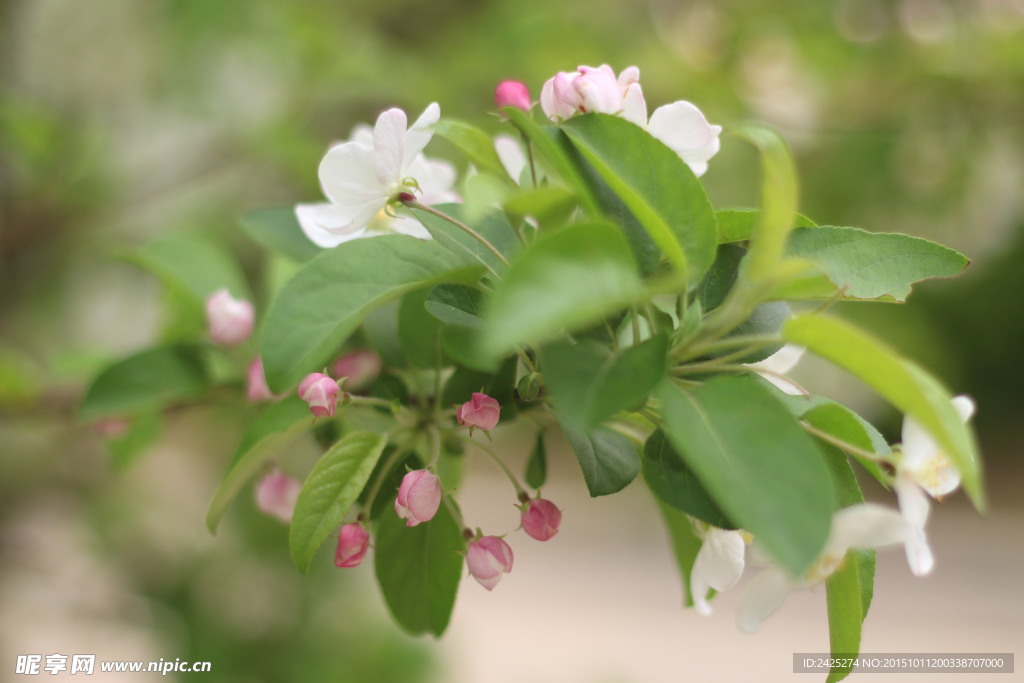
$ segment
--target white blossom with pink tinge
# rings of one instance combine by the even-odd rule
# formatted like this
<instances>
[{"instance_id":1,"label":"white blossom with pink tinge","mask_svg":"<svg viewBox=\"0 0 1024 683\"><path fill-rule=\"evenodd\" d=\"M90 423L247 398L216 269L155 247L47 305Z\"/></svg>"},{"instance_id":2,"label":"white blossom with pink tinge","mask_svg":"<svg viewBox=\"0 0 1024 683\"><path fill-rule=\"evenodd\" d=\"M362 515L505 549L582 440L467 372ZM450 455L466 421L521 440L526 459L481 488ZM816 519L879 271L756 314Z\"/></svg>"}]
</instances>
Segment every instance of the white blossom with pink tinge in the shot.
<instances>
[{"instance_id":1,"label":"white blossom with pink tinge","mask_svg":"<svg viewBox=\"0 0 1024 683\"><path fill-rule=\"evenodd\" d=\"M256 501L258 509L264 513L277 518L286 523L290 523L298 496L301 490L302 484L296 479L285 474L278 469L273 469L261 479L256 488Z\"/></svg>"},{"instance_id":2,"label":"white blossom with pink tinge","mask_svg":"<svg viewBox=\"0 0 1024 683\"><path fill-rule=\"evenodd\" d=\"M253 331L254 323L254 309L252 304L246 300L233 298L228 289L224 288L215 292L208 297L205 303L206 314L210 336L215 343L224 346L236 346L243 343L249 339Z\"/></svg>"}]
</instances>

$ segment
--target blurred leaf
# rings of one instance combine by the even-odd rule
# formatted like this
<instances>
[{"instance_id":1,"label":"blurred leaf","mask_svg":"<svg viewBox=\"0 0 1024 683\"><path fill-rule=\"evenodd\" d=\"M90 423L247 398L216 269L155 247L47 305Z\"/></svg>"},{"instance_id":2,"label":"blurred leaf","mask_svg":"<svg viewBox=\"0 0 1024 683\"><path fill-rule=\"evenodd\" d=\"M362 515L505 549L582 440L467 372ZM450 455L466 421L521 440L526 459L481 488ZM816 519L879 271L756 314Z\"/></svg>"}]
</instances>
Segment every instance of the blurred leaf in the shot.
<instances>
[{"instance_id":1,"label":"blurred leaf","mask_svg":"<svg viewBox=\"0 0 1024 683\"><path fill-rule=\"evenodd\" d=\"M251 212L242 217L240 224L243 231L253 240L267 249L281 254L298 263L303 263L318 255L323 250L308 239L299 224L293 206L264 209Z\"/></svg>"},{"instance_id":2,"label":"blurred leaf","mask_svg":"<svg viewBox=\"0 0 1024 683\"><path fill-rule=\"evenodd\" d=\"M441 344L442 322L428 312L425 305L431 289L425 288L408 293L402 297L399 309L398 334L403 354L413 366L422 369L433 369L442 367L446 364Z\"/></svg>"},{"instance_id":3,"label":"blurred leaf","mask_svg":"<svg viewBox=\"0 0 1024 683\"><path fill-rule=\"evenodd\" d=\"M827 540L833 504L832 486L818 449L783 406L756 379L726 376L715 378L687 394L668 381L662 383L656 393L662 403L663 429L671 442L727 516L738 526L754 534L781 566L799 577L818 556Z\"/></svg>"},{"instance_id":4,"label":"blurred leaf","mask_svg":"<svg viewBox=\"0 0 1024 683\"><path fill-rule=\"evenodd\" d=\"M831 400L816 397L814 405L799 417L817 429L830 435L836 439L863 451L883 456L889 455L892 451L882 436L869 422L847 407ZM881 483L888 488L885 476L876 462L851 452L852 456Z\"/></svg>"},{"instance_id":5,"label":"blurred leaf","mask_svg":"<svg viewBox=\"0 0 1024 683\"><path fill-rule=\"evenodd\" d=\"M728 243L745 241L749 240L760 217L760 210L748 208L731 208L714 211L718 229L718 238L720 243ZM794 228L811 228L818 227L816 223L802 214L795 214Z\"/></svg>"},{"instance_id":6,"label":"blurred leaf","mask_svg":"<svg viewBox=\"0 0 1024 683\"><path fill-rule=\"evenodd\" d=\"M716 527L727 529L737 528L721 510L694 473L668 440L662 430L658 429L646 440L642 453L642 467L644 478L650 489L660 501Z\"/></svg>"},{"instance_id":7,"label":"blurred leaf","mask_svg":"<svg viewBox=\"0 0 1024 683\"><path fill-rule=\"evenodd\" d=\"M492 272L500 274L504 273L507 266L479 241L463 230L446 220L421 210L413 210L415 218L421 222L431 235L436 243L449 251L467 265L482 265ZM507 258L517 250L518 244L514 231L503 214L493 210L487 215L471 220L466 211L464 206L456 204L439 204L434 208L464 223L471 221L471 228L485 239Z\"/></svg>"},{"instance_id":8,"label":"blurred leaf","mask_svg":"<svg viewBox=\"0 0 1024 683\"><path fill-rule=\"evenodd\" d=\"M575 344L561 341L543 348L541 358L545 381L560 415L581 429L587 430L621 410L638 408L644 405L650 392L664 376L666 367L667 335L660 334L637 345L614 351L593 340L583 340Z\"/></svg>"},{"instance_id":9,"label":"blurred leaf","mask_svg":"<svg viewBox=\"0 0 1024 683\"><path fill-rule=\"evenodd\" d=\"M106 417L129 417L158 411L173 403L198 398L211 387L200 347L177 345L146 350L110 365L97 376L87 390L79 410L80 420L90 421Z\"/></svg>"},{"instance_id":10,"label":"blurred leaf","mask_svg":"<svg viewBox=\"0 0 1024 683\"><path fill-rule=\"evenodd\" d=\"M479 317L479 311L482 295L479 289L463 285L442 284L434 287L430 292L425 304L426 311L439 320L450 325L457 325L473 328L481 328L483 324Z\"/></svg>"},{"instance_id":11,"label":"blurred leaf","mask_svg":"<svg viewBox=\"0 0 1024 683\"><path fill-rule=\"evenodd\" d=\"M645 298L646 292L636 273L628 245L618 230L609 224L577 224L539 238L520 254L490 300L486 302L484 319L486 324L481 342L484 352L495 355L506 352L523 343L543 343L564 330L573 331L599 321L605 316Z\"/></svg>"},{"instance_id":12,"label":"blurred leaf","mask_svg":"<svg viewBox=\"0 0 1024 683\"><path fill-rule=\"evenodd\" d=\"M126 432L122 435L107 440L107 446L113 467L118 470L125 470L151 445L158 439L161 432L163 422L162 417L158 412L139 416L129 421Z\"/></svg>"},{"instance_id":13,"label":"blurred leaf","mask_svg":"<svg viewBox=\"0 0 1024 683\"><path fill-rule=\"evenodd\" d=\"M680 573L685 606L692 607L694 603L690 585L690 578L695 561L702 544L701 540L695 535L689 516L678 509L665 503L658 495L654 497L669 534L675 561Z\"/></svg>"},{"instance_id":14,"label":"blurred leaf","mask_svg":"<svg viewBox=\"0 0 1024 683\"><path fill-rule=\"evenodd\" d=\"M717 236L714 214L703 188L688 166L671 150L640 127L619 117L605 114L590 114L573 118L563 123L562 128L576 147L593 166L601 177L622 200L674 266L692 282L697 283L714 259Z\"/></svg>"},{"instance_id":15,"label":"blurred leaf","mask_svg":"<svg viewBox=\"0 0 1024 683\"><path fill-rule=\"evenodd\" d=\"M756 283L770 279L781 262L789 233L793 229L797 206L798 183L792 157L780 135L771 129L756 125L747 125L731 130L732 133L751 142L760 152L762 172L761 193L761 208L750 238L748 255L744 264L744 279Z\"/></svg>"},{"instance_id":16,"label":"blurred leaf","mask_svg":"<svg viewBox=\"0 0 1024 683\"><path fill-rule=\"evenodd\" d=\"M984 504L980 473L981 468L973 433L960 419L951 402L952 397L933 377L916 365L900 356L876 339L846 323L822 316L804 315L790 319L784 327L783 334L787 341L800 345L860 378L901 411L913 417L927 430L948 456L961 474L963 485L977 508L982 509Z\"/></svg>"},{"instance_id":17,"label":"blurred leaf","mask_svg":"<svg viewBox=\"0 0 1024 683\"><path fill-rule=\"evenodd\" d=\"M779 289L775 294L781 298L826 298L843 289L845 298L903 300L910 294L912 283L931 278L957 276L969 263L968 259L954 250L924 239L889 233L873 233L854 228L820 227L793 231L787 249L787 255L805 259L821 269L828 281L824 282L818 277L803 278Z\"/></svg>"},{"instance_id":18,"label":"blurred leaf","mask_svg":"<svg viewBox=\"0 0 1024 683\"><path fill-rule=\"evenodd\" d=\"M371 347L381 358L385 366L396 368L408 368L408 363L402 352L398 331L400 300L392 300L372 310L363 321L362 328Z\"/></svg>"},{"instance_id":19,"label":"blurred leaf","mask_svg":"<svg viewBox=\"0 0 1024 683\"><path fill-rule=\"evenodd\" d=\"M583 430L557 415L556 416L565 436L577 457L590 495L594 497L616 493L633 481L640 470L640 459L636 449L630 440L617 432L604 427L598 427L588 430Z\"/></svg>"},{"instance_id":20,"label":"blurred leaf","mask_svg":"<svg viewBox=\"0 0 1024 683\"><path fill-rule=\"evenodd\" d=\"M0 407L28 406L36 400L45 384L43 373L35 364L28 355L14 347L0 344Z\"/></svg>"},{"instance_id":21,"label":"blurred leaf","mask_svg":"<svg viewBox=\"0 0 1024 683\"><path fill-rule=\"evenodd\" d=\"M507 212L521 220L531 216L542 226L558 227L567 221L576 207L578 202L576 195L562 187L556 186L546 186L521 192L506 201L503 206Z\"/></svg>"},{"instance_id":22,"label":"blurred leaf","mask_svg":"<svg viewBox=\"0 0 1024 683\"><path fill-rule=\"evenodd\" d=\"M177 232L161 237L133 254L125 256L128 260L155 274L170 287L178 287L188 293L196 306L202 308L210 295L219 289L227 288L233 297L253 301L252 294L241 270L233 255L223 246L206 234L185 232Z\"/></svg>"},{"instance_id":23,"label":"blurred leaf","mask_svg":"<svg viewBox=\"0 0 1024 683\"><path fill-rule=\"evenodd\" d=\"M267 315L261 348L267 382L273 391L283 391L297 383L304 375L325 365L335 354L342 343L358 326L370 311L411 290L441 282L472 282L480 272L435 244L402 235L386 235L346 243L325 251L312 260L289 281L272 304Z\"/></svg>"},{"instance_id":24,"label":"blurred leaf","mask_svg":"<svg viewBox=\"0 0 1024 683\"><path fill-rule=\"evenodd\" d=\"M290 528L289 542L293 560L302 573L306 573L317 551L326 538L336 530L365 486L386 444L385 436L369 432L353 432L337 443L322 456L308 476L297 499Z\"/></svg>"},{"instance_id":25,"label":"blurred leaf","mask_svg":"<svg viewBox=\"0 0 1024 683\"><path fill-rule=\"evenodd\" d=\"M442 504L434 518L427 522L409 528L397 515L384 513L377 525L375 539L375 573L386 602L399 625L413 635L428 633L439 636L445 631L450 619L462 573L463 562L461 554L466 547L461 530L446 505Z\"/></svg>"},{"instance_id":26,"label":"blurred leaf","mask_svg":"<svg viewBox=\"0 0 1024 683\"><path fill-rule=\"evenodd\" d=\"M446 118L434 124L433 129L437 134L453 143L479 170L489 172L500 178L508 179L508 175L498 156L490 136L478 128L465 122Z\"/></svg>"},{"instance_id":27,"label":"blurred leaf","mask_svg":"<svg viewBox=\"0 0 1024 683\"><path fill-rule=\"evenodd\" d=\"M542 429L537 432L534 446L527 462L525 472L525 478L527 485L535 489L540 489L545 483L547 479L547 454L544 439L546 430Z\"/></svg>"},{"instance_id":28,"label":"blurred leaf","mask_svg":"<svg viewBox=\"0 0 1024 683\"><path fill-rule=\"evenodd\" d=\"M314 419L308 404L297 397L293 396L268 406L248 427L214 495L206 516L206 523L211 533L216 533L219 522L229 504L248 481L272 458L313 425Z\"/></svg>"}]
</instances>

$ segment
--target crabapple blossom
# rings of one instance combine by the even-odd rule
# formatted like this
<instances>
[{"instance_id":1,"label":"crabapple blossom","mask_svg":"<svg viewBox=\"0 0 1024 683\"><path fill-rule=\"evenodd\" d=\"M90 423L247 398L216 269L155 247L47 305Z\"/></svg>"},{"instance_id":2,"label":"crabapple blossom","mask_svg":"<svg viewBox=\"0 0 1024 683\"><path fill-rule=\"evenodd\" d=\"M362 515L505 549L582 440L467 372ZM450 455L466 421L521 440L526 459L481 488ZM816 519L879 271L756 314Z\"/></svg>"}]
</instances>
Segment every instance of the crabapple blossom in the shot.
<instances>
[{"instance_id":1,"label":"crabapple blossom","mask_svg":"<svg viewBox=\"0 0 1024 683\"><path fill-rule=\"evenodd\" d=\"M340 530L338 543L335 555L335 565L339 568L350 568L358 566L365 557L369 544L369 532L359 523L345 524Z\"/></svg>"},{"instance_id":2,"label":"crabapple blossom","mask_svg":"<svg viewBox=\"0 0 1024 683\"><path fill-rule=\"evenodd\" d=\"M457 199L452 190L456 177L454 167L445 162L429 160L420 153L434 135L429 129L440 117L440 107L433 102L409 128L405 111L395 108L382 112L372 130L367 126L356 126L349 140L333 146L321 161L319 172L321 186L329 203L296 204L295 214L300 226L308 238L320 247L331 248L349 240L393 232L429 240L429 234L417 220L405 217L382 216L383 211L399 192L419 192L421 202L427 205Z\"/></svg>"},{"instance_id":3,"label":"crabapple blossom","mask_svg":"<svg viewBox=\"0 0 1024 683\"><path fill-rule=\"evenodd\" d=\"M298 480L285 474L276 468L266 474L257 485L255 493L257 506L259 510L268 515L276 517L287 524L291 521L296 501L299 495L302 485Z\"/></svg>"},{"instance_id":4,"label":"crabapple blossom","mask_svg":"<svg viewBox=\"0 0 1024 683\"><path fill-rule=\"evenodd\" d=\"M791 344L786 344L775 353L763 360L748 365L756 370L764 379L785 393L791 395L806 395L805 391L798 385L789 379L786 375L798 362L805 351L803 347Z\"/></svg>"},{"instance_id":5,"label":"crabapple blossom","mask_svg":"<svg viewBox=\"0 0 1024 683\"><path fill-rule=\"evenodd\" d=\"M441 502L442 492L438 476L427 470L414 470L406 474L401 483L395 503L395 510L399 517L406 520L406 526L412 527L432 519L438 511Z\"/></svg>"},{"instance_id":6,"label":"crabapple blossom","mask_svg":"<svg viewBox=\"0 0 1024 683\"><path fill-rule=\"evenodd\" d=\"M470 400L462 404L457 410L456 419L460 425L480 428L485 431L490 431L498 424L500 413L500 406L497 400L483 393L474 392Z\"/></svg>"},{"instance_id":7,"label":"crabapple blossom","mask_svg":"<svg viewBox=\"0 0 1024 683\"><path fill-rule=\"evenodd\" d=\"M776 611L791 591L801 590L823 582L841 566L849 549L874 549L910 541L913 531L907 521L897 512L873 503L860 503L840 510L833 515L830 533L823 552L811 567L801 577L794 577L780 567L771 563L747 584L738 604L737 623L740 629L748 633L754 633L766 618ZM752 549L755 555L760 554L756 539Z\"/></svg>"},{"instance_id":8,"label":"crabapple blossom","mask_svg":"<svg viewBox=\"0 0 1024 683\"><path fill-rule=\"evenodd\" d=\"M529 91L526 85L522 82L510 80L500 82L496 88L495 93L495 104L499 109L510 106L525 111L529 111L531 107L531 103Z\"/></svg>"},{"instance_id":9,"label":"crabapple blossom","mask_svg":"<svg viewBox=\"0 0 1024 683\"><path fill-rule=\"evenodd\" d=\"M512 569L514 557L511 547L502 538L495 536L484 536L470 542L467 549L466 558L467 566L470 573L480 584L490 591L500 582L503 573L509 573Z\"/></svg>"},{"instance_id":10,"label":"crabapple blossom","mask_svg":"<svg viewBox=\"0 0 1024 683\"><path fill-rule=\"evenodd\" d=\"M382 357L370 350L363 349L349 352L337 359L332 366L332 374L340 379L344 378L344 385L346 390L357 391L367 388L379 375L383 366Z\"/></svg>"},{"instance_id":11,"label":"crabapple blossom","mask_svg":"<svg viewBox=\"0 0 1024 683\"><path fill-rule=\"evenodd\" d=\"M894 486L902 514L914 531L911 541L906 544L908 564L913 574L920 576L930 573L934 565L934 559L927 541L925 528L930 508L928 496L936 498L949 494L959 486L960 475L946 454L923 427L908 415L904 420L902 432L902 457L898 463ZM975 410L975 405L969 397L961 395L952 399L953 406L963 422L968 422Z\"/></svg>"},{"instance_id":12,"label":"crabapple blossom","mask_svg":"<svg viewBox=\"0 0 1024 683\"><path fill-rule=\"evenodd\" d=\"M322 373L311 373L300 382L297 393L300 398L308 403L313 414L317 417L333 417L336 409L340 387L334 379Z\"/></svg>"},{"instance_id":13,"label":"crabapple blossom","mask_svg":"<svg viewBox=\"0 0 1024 683\"><path fill-rule=\"evenodd\" d=\"M222 288L209 296L205 303L206 316L210 335L214 342L223 346L236 346L248 340L252 333L254 325L254 309L251 303L243 299L234 299L227 288Z\"/></svg>"},{"instance_id":14,"label":"crabapple blossom","mask_svg":"<svg viewBox=\"0 0 1024 683\"><path fill-rule=\"evenodd\" d=\"M562 517L562 513L551 501L541 498L527 500L521 508L521 523L525 532L534 539L541 541L547 541L554 537L558 532Z\"/></svg>"},{"instance_id":15,"label":"crabapple blossom","mask_svg":"<svg viewBox=\"0 0 1024 683\"><path fill-rule=\"evenodd\" d=\"M703 540L701 547L696 556L690 576L690 590L696 611L703 615L710 615L712 610L707 598L709 587L719 591L723 591L733 586L741 577L745 564L744 556L746 543L742 533L737 530L727 530L712 526L694 519L694 530Z\"/></svg>"}]
</instances>

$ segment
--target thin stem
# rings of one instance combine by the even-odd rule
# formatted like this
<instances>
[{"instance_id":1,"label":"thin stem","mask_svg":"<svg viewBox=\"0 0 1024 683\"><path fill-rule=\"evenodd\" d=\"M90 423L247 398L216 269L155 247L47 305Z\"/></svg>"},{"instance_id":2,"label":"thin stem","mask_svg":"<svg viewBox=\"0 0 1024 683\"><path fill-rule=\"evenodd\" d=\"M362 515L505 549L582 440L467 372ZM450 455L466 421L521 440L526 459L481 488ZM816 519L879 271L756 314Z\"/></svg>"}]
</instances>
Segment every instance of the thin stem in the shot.
<instances>
[{"instance_id":1,"label":"thin stem","mask_svg":"<svg viewBox=\"0 0 1024 683\"><path fill-rule=\"evenodd\" d=\"M430 207L414 200L403 201L404 205L409 208L423 211L448 222L467 233L495 255L504 265L509 265L508 260L488 240L471 228L460 221L432 207Z\"/></svg>"},{"instance_id":2,"label":"thin stem","mask_svg":"<svg viewBox=\"0 0 1024 683\"><path fill-rule=\"evenodd\" d=\"M451 495L442 495L442 500L460 528L464 529L468 528L460 511L454 504L451 499Z\"/></svg>"},{"instance_id":3,"label":"thin stem","mask_svg":"<svg viewBox=\"0 0 1024 683\"><path fill-rule=\"evenodd\" d=\"M377 496L380 492L382 486L389 473L393 468L410 450L416 438L410 438L406 443L400 446L390 455L379 473L377 478L373 483L366 498L366 502L362 508L368 511L371 510Z\"/></svg>"},{"instance_id":4,"label":"thin stem","mask_svg":"<svg viewBox=\"0 0 1024 683\"><path fill-rule=\"evenodd\" d=\"M630 317L631 315L632 344L634 346L640 344L640 329L637 309L635 307L631 310Z\"/></svg>"},{"instance_id":5,"label":"thin stem","mask_svg":"<svg viewBox=\"0 0 1024 683\"><path fill-rule=\"evenodd\" d=\"M864 450L817 428L805 422L799 422L803 429L812 435L845 451L857 456L876 462L884 462L886 458L878 454Z\"/></svg>"},{"instance_id":6,"label":"thin stem","mask_svg":"<svg viewBox=\"0 0 1024 683\"><path fill-rule=\"evenodd\" d=\"M531 175L532 183L534 188L538 188L538 183L533 152L532 149L532 144L525 132L520 129L520 134L523 140L527 153ZM515 179L518 183L518 179Z\"/></svg>"},{"instance_id":7,"label":"thin stem","mask_svg":"<svg viewBox=\"0 0 1024 683\"><path fill-rule=\"evenodd\" d=\"M466 441L475 446L484 452L495 462L512 484L515 490L518 500L525 491L514 475L500 458L489 448L467 437Z\"/></svg>"}]
</instances>

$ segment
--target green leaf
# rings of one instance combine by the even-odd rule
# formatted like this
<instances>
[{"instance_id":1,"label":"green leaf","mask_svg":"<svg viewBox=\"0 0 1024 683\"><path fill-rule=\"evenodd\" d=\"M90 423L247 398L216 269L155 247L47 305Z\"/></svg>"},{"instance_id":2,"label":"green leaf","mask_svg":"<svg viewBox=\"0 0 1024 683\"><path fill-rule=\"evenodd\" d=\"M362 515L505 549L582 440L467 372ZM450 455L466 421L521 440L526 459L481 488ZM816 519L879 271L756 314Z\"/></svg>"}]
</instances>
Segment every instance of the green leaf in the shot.
<instances>
[{"instance_id":1,"label":"green leaf","mask_svg":"<svg viewBox=\"0 0 1024 683\"><path fill-rule=\"evenodd\" d=\"M573 118L563 123L562 128L576 147L602 178L622 200L673 265L693 283L698 282L712 262L718 240L714 214L703 188L688 166L671 150L640 127L619 117L605 114L590 114Z\"/></svg>"},{"instance_id":2,"label":"green leaf","mask_svg":"<svg viewBox=\"0 0 1024 683\"><path fill-rule=\"evenodd\" d=\"M222 245L205 233L177 232L160 238L133 254L126 256L128 260L157 275L168 287L180 289L188 294L194 306L201 311L206 299L217 290L227 288L233 297L252 301L252 294L240 268L232 256Z\"/></svg>"},{"instance_id":3,"label":"green leaf","mask_svg":"<svg viewBox=\"0 0 1024 683\"><path fill-rule=\"evenodd\" d=\"M525 478L527 485L535 489L539 489L545 484L547 477L547 456L544 438L546 430L540 429L537 433L534 447L527 462L525 473Z\"/></svg>"},{"instance_id":4,"label":"green leaf","mask_svg":"<svg viewBox=\"0 0 1024 683\"><path fill-rule=\"evenodd\" d=\"M778 290L776 294L782 298L826 298L843 289L845 297L857 299L879 299L904 301L911 291L913 283L932 278L957 276L969 264L969 260L958 252L928 240L892 233L873 233L855 228L821 227L793 230L786 250L788 256L802 258L814 264L828 280L823 282L820 276L804 277Z\"/></svg>"},{"instance_id":5,"label":"green leaf","mask_svg":"<svg viewBox=\"0 0 1024 683\"><path fill-rule=\"evenodd\" d=\"M80 420L90 421L106 417L127 417L156 412L171 404L199 397L209 388L210 384L200 347L179 345L146 350L110 365L97 376L89 387L79 409Z\"/></svg>"},{"instance_id":6,"label":"green leaf","mask_svg":"<svg viewBox=\"0 0 1024 683\"><path fill-rule=\"evenodd\" d=\"M858 565L853 559L851 553L841 567L826 579L826 597L829 627L830 650L834 657L854 657L860 650L861 633L863 614L860 599L860 587ZM827 683L832 683L842 680L852 671L852 666L833 666L827 678Z\"/></svg>"},{"instance_id":7,"label":"green leaf","mask_svg":"<svg viewBox=\"0 0 1024 683\"><path fill-rule=\"evenodd\" d=\"M399 625L408 632L415 635L430 633L438 637L444 632L449 622L462 572L463 562L460 553L465 551L465 541L462 537L461 530L446 505L442 504L434 518L428 522L410 528L395 514L384 514L377 525L375 537L375 573L386 602Z\"/></svg>"},{"instance_id":8,"label":"green leaf","mask_svg":"<svg viewBox=\"0 0 1024 683\"><path fill-rule=\"evenodd\" d=\"M771 279L781 261L789 233L793 229L797 206L798 185L792 157L782 138L772 130L762 126L750 125L735 129L733 133L747 140L759 149L762 164L761 207L749 244L749 253L744 266L745 278L755 283Z\"/></svg>"},{"instance_id":9,"label":"green leaf","mask_svg":"<svg viewBox=\"0 0 1024 683\"><path fill-rule=\"evenodd\" d=\"M307 403L296 397L290 397L271 405L248 427L214 496L207 513L206 522L211 533L216 533L219 522L229 504L248 481L259 472L266 462L280 452L313 424L314 420Z\"/></svg>"},{"instance_id":10,"label":"green leaf","mask_svg":"<svg viewBox=\"0 0 1024 683\"><path fill-rule=\"evenodd\" d=\"M323 250L308 239L302 230L295 214L294 206L264 209L251 212L242 217L240 224L242 229L249 237L262 246L274 252L279 253L297 263L303 263L318 255Z\"/></svg>"},{"instance_id":11,"label":"green leaf","mask_svg":"<svg viewBox=\"0 0 1024 683\"><path fill-rule=\"evenodd\" d=\"M438 245L403 235L386 235L369 239L355 240L323 252L303 267L283 288L268 311L261 347L267 381L273 391L283 391L294 385L306 374L322 367L332 358L342 343L359 325L370 311L412 290L442 282L472 282L480 272Z\"/></svg>"},{"instance_id":12,"label":"green leaf","mask_svg":"<svg viewBox=\"0 0 1024 683\"><path fill-rule=\"evenodd\" d=\"M353 432L329 449L316 464L304 483L296 503L290 529L289 541L292 557L299 570L306 574L316 552L325 539L336 530L365 486L386 444L385 436L369 432Z\"/></svg>"},{"instance_id":13,"label":"green leaf","mask_svg":"<svg viewBox=\"0 0 1024 683\"><path fill-rule=\"evenodd\" d=\"M122 471L126 469L151 445L157 440L162 428L162 416L158 413L141 415L131 420L126 431L123 435L108 440L107 445L114 468Z\"/></svg>"},{"instance_id":14,"label":"green leaf","mask_svg":"<svg viewBox=\"0 0 1024 683\"><path fill-rule=\"evenodd\" d=\"M521 192L506 201L503 206L508 213L521 220L528 216L533 218L542 226L549 225L554 228L565 223L571 215L578 202L576 195L562 187L556 186L546 186Z\"/></svg>"},{"instance_id":15,"label":"green leaf","mask_svg":"<svg viewBox=\"0 0 1024 683\"><path fill-rule=\"evenodd\" d=\"M618 492L634 480L640 469L640 458L634 445L623 435L604 427L599 427L585 431L556 415L563 432L579 461L590 496L595 497Z\"/></svg>"},{"instance_id":16,"label":"green leaf","mask_svg":"<svg viewBox=\"0 0 1024 683\"><path fill-rule=\"evenodd\" d=\"M577 224L539 238L521 252L485 307L484 319L486 324L481 342L485 354L500 355L523 343L543 343L564 331L574 331L599 321L605 316L645 298L645 290L637 275L628 245L618 230L609 224Z\"/></svg>"},{"instance_id":17,"label":"green leaf","mask_svg":"<svg viewBox=\"0 0 1024 683\"><path fill-rule=\"evenodd\" d=\"M613 352L604 345L592 340L583 340L575 344L564 341L547 346L542 350L541 359L546 384L560 414L580 428L586 430L621 410L638 408L644 405L650 392L666 373L667 335L659 334L637 345Z\"/></svg>"},{"instance_id":18,"label":"green leaf","mask_svg":"<svg viewBox=\"0 0 1024 683\"><path fill-rule=\"evenodd\" d=\"M479 289L463 285L443 284L434 287L430 292L425 304L426 311L439 320L447 324L473 328L483 328L483 321L479 318L482 295Z\"/></svg>"},{"instance_id":19,"label":"green leaf","mask_svg":"<svg viewBox=\"0 0 1024 683\"><path fill-rule=\"evenodd\" d=\"M668 505L655 494L655 499L669 534L675 561L680 573L685 606L692 607L694 603L690 585L690 578L694 564L702 542L695 534L688 515L672 506Z\"/></svg>"},{"instance_id":20,"label":"green leaf","mask_svg":"<svg viewBox=\"0 0 1024 683\"><path fill-rule=\"evenodd\" d=\"M785 408L755 378L726 376L713 379L687 394L667 380L655 391L662 403L663 429L673 445L724 512L736 525L754 534L776 560L793 575L800 576L820 554L828 535L833 505L832 485L818 449Z\"/></svg>"},{"instance_id":21,"label":"green leaf","mask_svg":"<svg viewBox=\"0 0 1024 683\"><path fill-rule=\"evenodd\" d=\"M798 416L815 428L833 437L835 441L827 442L834 446L840 447L839 441L857 449L880 456L886 456L892 453L888 443L876 429L862 417L842 404L819 397L815 397L810 408ZM850 454L881 483L888 488L887 479L876 461L862 456L853 450L848 450Z\"/></svg>"},{"instance_id":22,"label":"green leaf","mask_svg":"<svg viewBox=\"0 0 1024 683\"><path fill-rule=\"evenodd\" d=\"M974 435L968 426L961 422L948 391L936 380L917 365L899 355L875 338L844 322L823 316L805 315L791 318L782 329L786 341L801 345L861 379L899 410L917 420L946 453L961 474L963 487L979 510L984 508L984 497L981 485L981 467Z\"/></svg>"},{"instance_id":23,"label":"green leaf","mask_svg":"<svg viewBox=\"0 0 1024 683\"><path fill-rule=\"evenodd\" d=\"M760 210L749 208L716 209L715 214L718 230L718 238L720 243L728 243L746 241L750 239L760 219ZM802 214L795 214L794 228L811 228L818 227L816 223Z\"/></svg>"},{"instance_id":24,"label":"green leaf","mask_svg":"<svg viewBox=\"0 0 1024 683\"><path fill-rule=\"evenodd\" d=\"M733 529L737 528L715 502L694 473L667 439L663 431L659 429L652 433L645 443L642 453L642 467L644 478L650 489L660 501L714 526L725 529Z\"/></svg>"},{"instance_id":25,"label":"green leaf","mask_svg":"<svg viewBox=\"0 0 1024 683\"><path fill-rule=\"evenodd\" d=\"M422 369L434 369L444 366L444 355L441 345L442 324L437 318L429 313L426 308L427 299L431 291L428 287L405 294L401 300L398 323L398 334L403 354L413 366Z\"/></svg>"},{"instance_id":26,"label":"green leaf","mask_svg":"<svg viewBox=\"0 0 1024 683\"><path fill-rule=\"evenodd\" d=\"M517 128L531 141L537 159L541 161L577 195L580 203L589 217L597 218L602 212L589 186L574 160L572 147L562 130L554 126L539 126L532 121L529 114L513 107L505 107L503 111Z\"/></svg>"},{"instance_id":27,"label":"green leaf","mask_svg":"<svg viewBox=\"0 0 1024 683\"><path fill-rule=\"evenodd\" d=\"M400 300L392 300L372 310L366 317L362 325L362 330L371 347L381 358L384 365L396 368L408 368L408 363L402 351L398 333Z\"/></svg>"},{"instance_id":28,"label":"green leaf","mask_svg":"<svg viewBox=\"0 0 1024 683\"><path fill-rule=\"evenodd\" d=\"M489 171L498 177L507 179L508 175L497 154L490 136L478 128L462 121L450 119L444 119L434 124L433 129L437 134L453 143L466 157L482 171Z\"/></svg>"},{"instance_id":29,"label":"green leaf","mask_svg":"<svg viewBox=\"0 0 1024 683\"><path fill-rule=\"evenodd\" d=\"M433 214L420 210L413 210L415 218L421 222L431 235L436 243L469 265L482 265L493 273L502 274L507 267L500 259L478 240L448 221ZM464 223L471 220L471 228L485 239L507 258L518 249L518 242L514 232L504 215L497 211L472 219L461 204L439 204L434 208Z\"/></svg>"}]
</instances>

